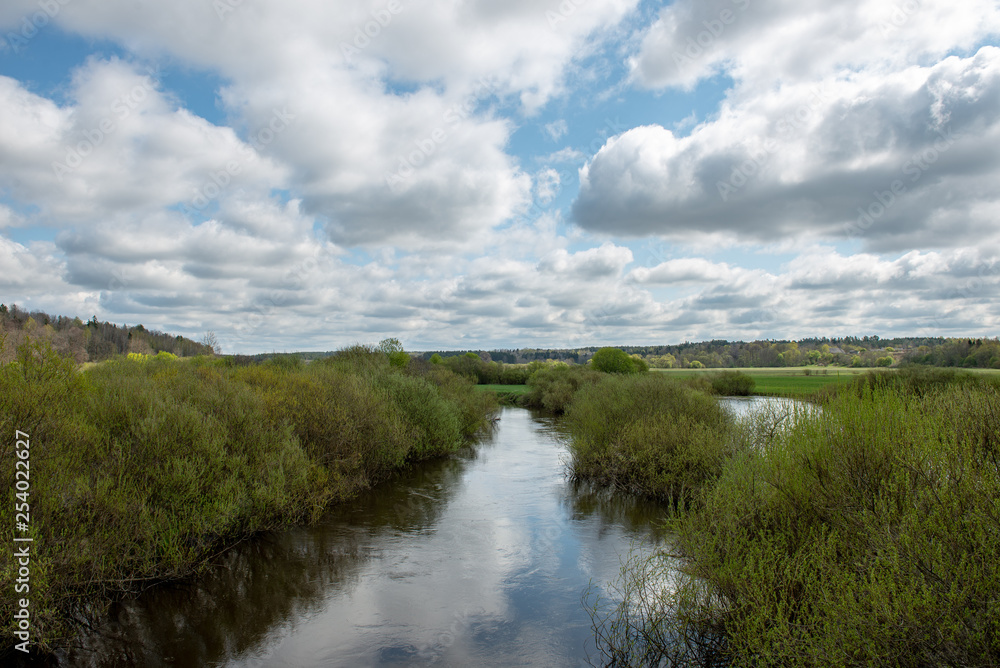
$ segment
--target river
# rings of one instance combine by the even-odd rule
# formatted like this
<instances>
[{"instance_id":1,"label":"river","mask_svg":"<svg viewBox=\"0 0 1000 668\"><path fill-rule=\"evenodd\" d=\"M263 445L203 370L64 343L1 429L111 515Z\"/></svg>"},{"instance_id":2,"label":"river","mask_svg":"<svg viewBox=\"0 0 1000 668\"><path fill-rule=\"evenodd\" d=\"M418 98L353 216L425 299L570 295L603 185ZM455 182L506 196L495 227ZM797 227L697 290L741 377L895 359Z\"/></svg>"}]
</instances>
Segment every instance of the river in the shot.
<instances>
[{"instance_id":1,"label":"river","mask_svg":"<svg viewBox=\"0 0 1000 668\"><path fill-rule=\"evenodd\" d=\"M137 666L295 667L328 666L580 666L597 657L589 616L582 599L590 587L601 593L618 576L621 560L633 550L649 553L664 539L656 524L663 510L654 503L572 482L566 476L568 452L561 419L518 408L505 408L494 431L453 456L421 464L333 511L315 525L261 535L227 552L207 574L187 583L155 587L135 600L116 605L110 618L82 638L77 648L62 656L68 665L113 668ZM737 417L766 406L785 408L788 401L757 398L722 400Z\"/></svg>"},{"instance_id":2,"label":"river","mask_svg":"<svg viewBox=\"0 0 1000 668\"><path fill-rule=\"evenodd\" d=\"M316 525L263 535L228 552L210 573L190 583L158 587L114 609L112 619L92 632L65 659L73 666L289 666L580 666L595 652L589 617L580 598L592 583L599 587L613 580L630 549L651 550L658 540L655 522L661 512L655 504L573 483L566 476L567 450L559 419L517 408L507 408L494 431L457 455L423 464L333 511Z\"/></svg>"}]
</instances>

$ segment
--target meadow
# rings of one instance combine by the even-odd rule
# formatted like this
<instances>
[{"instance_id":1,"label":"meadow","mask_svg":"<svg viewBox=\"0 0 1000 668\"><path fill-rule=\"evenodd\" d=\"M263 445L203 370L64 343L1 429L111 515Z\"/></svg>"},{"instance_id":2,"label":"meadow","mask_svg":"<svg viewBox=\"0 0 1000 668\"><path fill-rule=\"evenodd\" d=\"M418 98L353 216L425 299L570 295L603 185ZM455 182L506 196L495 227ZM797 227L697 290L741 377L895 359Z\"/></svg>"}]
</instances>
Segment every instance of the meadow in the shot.
<instances>
[{"instance_id":1,"label":"meadow","mask_svg":"<svg viewBox=\"0 0 1000 668\"><path fill-rule=\"evenodd\" d=\"M750 375L755 381L754 394L766 396L782 396L796 398L804 398L828 386L848 382L856 376L865 373L868 369L854 369L847 367L829 367L821 368L813 366L805 367L713 369L652 369L651 372L662 373L674 378L692 378L709 377L722 371L734 371Z\"/></svg>"},{"instance_id":2,"label":"meadow","mask_svg":"<svg viewBox=\"0 0 1000 668\"><path fill-rule=\"evenodd\" d=\"M710 380L724 372L738 372L751 376L755 382L753 394L765 396L780 396L794 398L806 398L829 386L850 382L853 378L869 370L836 367L820 368L814 366L808 367L719 369L650 369L650 373L661 374L674 379L688 379L696 382L700 379ZM496 392L506 404L516 405L518 398L530 395L531 387L526 384L500 384L490 383L477 386L482 390ZM980 373L1000 375L1000 371L981 370ZM545 408L539 399L536 407Z\"/></svg>"}]
</instances>

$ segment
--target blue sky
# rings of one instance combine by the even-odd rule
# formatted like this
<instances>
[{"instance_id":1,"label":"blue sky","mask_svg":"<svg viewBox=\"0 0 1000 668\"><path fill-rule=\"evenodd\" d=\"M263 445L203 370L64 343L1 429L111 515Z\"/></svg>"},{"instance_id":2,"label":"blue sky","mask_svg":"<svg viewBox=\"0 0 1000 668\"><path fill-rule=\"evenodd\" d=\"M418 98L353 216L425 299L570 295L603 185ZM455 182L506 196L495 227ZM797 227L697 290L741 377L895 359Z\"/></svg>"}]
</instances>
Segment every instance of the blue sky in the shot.
<instances>
[{"instance_id":1,"label":"blue sky","mask_svg":"<svg viewBox=\"0 0 1000 668\"><path fill-rule=\"evenodd\" d=\"M549 347L839 335L998 335L1000 221L1000 7L995 0L971 0L961 13L942 0L888 4L880 1L680 0L449 1L439 0L303 1L294 12L275 0L183 0L159 7L116 0L51 3L11 0L0 11L0 297L22 307L194 335L214 330L227 352L330 349L395 335L410 349Z\"/></svg>"}]
</instances>

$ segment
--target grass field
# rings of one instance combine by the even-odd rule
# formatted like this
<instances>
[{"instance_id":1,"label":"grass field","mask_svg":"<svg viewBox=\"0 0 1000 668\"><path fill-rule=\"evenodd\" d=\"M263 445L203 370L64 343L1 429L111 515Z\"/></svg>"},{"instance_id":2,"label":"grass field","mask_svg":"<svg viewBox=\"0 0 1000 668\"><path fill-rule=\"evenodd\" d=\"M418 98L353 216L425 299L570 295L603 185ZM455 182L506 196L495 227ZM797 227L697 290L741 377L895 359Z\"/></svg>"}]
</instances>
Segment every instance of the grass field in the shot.
<instances>
[{"instance_id":1,"label":"grass field","mask_svg":"<svg viewBox=\"0 0 1000 668\"><path fill-rule=\"evenodd\" d=\"M490 384L484 385L476 385L477 389L484 391L492 391L503 394L502 393L519 395L526 394L529 390L528 385L512 385Z\"/></svg>"},{"instance_id":2,"label":"grass field","mask_svg":"<svg viewBox=\"0 0 1000 668\"><path fill-rule=\"evenodd\" d=\"M698 369L654 369L655 372L668 374L679 378L696 377L700 375L709 375L726 370L739 371L754 377L755 385L754 394L763 395L795 397L809 395L831 384L848 381L856 375L865 373L871 369L834 367L823 368L811 367L785 367L779 368Z\"/></svg>"}]
</instances>

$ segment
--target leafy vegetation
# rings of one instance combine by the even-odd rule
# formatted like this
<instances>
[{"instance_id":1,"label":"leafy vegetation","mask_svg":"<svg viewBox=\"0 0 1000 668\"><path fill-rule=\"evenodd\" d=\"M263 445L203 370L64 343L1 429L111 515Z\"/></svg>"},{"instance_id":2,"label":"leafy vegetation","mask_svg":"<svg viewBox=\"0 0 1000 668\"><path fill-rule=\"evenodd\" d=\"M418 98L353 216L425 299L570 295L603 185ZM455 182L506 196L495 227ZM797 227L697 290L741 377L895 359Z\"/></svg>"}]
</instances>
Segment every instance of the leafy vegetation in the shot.
<instances>
[{"instance_id":1,"label":"leafy vegetation","mask_svg":"<svg viewBox=\"0 0 1000 668\"><path fill-rule=\"evenodd\" d=\"M596 351L590 361L590 365L594 370L606 373L630 374L648 371L649 367L640 356L630 356L621 349L609 347L605 347Z\"/></svg>"},{"instance_id":2,"label":"leafy vegetation","mask_svg":"<svg viewBox=\"0 0 1000 668\"><path fill-rule=\"evenodd\" d=\"M610 375L582 389L570 406L567 414L572 440L571 446L573 475L682 505L690 504L720 473L723 463L733 453L729 417L712 397L658 374L644 374L635 376Z\"/></svg>"},{"instance_id":3,"label":"leafy vegetation","mask_svg":"<svg viewBox=\"0 0 1000 668\"><path fill-rule=\"evenodd\" d=\"M489 424L497 409L494 394L477 392L471 383L442 368L399 367L397 351L358 346L305 366L295 357L276 358L264 364L235 366L223 359L200 357L181 362L157 355L116 358L82 372L45 343L23 344L14 362L0 366L0 431L11 436L17 428L31 436L30 478L31 534L34 538L31 571L32 636L45 648L69 635L68 616L105 603L154 581L183 577L197 570L213 555L246 535L314 518L331 503L344 500L388 476L408 462L453 451L470 435ZM14 562L8 549L0 561L4 593L0 601L4 641L12 639ZM4 491L0 522L13 528L14 486ZM0 441L0 467L14 471L14 447L9 437Z\"/></svg>"},{"instance_id":4,"label":"leafy vegetation","mask_svg":"<svg viewBox=\"0 0 1000 668\"><path fill-rule=\"evenodd\" d=\"M617 586L629 596L594 603L595 626L603 653L612 665L693 665L780 666L806 665L955 666L1000 664L1000 563L986 556L1000 553L1000 389L988 378L904 369L900 373L863 375L828 395L821 411L802 411L781 428L761 429L756 425L734 431L735 452L721 460L720 470L685 512L677 513L671 524L684 568L675 571L675 557L662 555L630 562ZM629 421L615 427L611 442L623 440Z\"/></svg>"},{"instance_id":5,"label":"leafy vegetation","mask_svg":"<svg viewBox=\"0 0 1000 668\"><path fill-rule=\"evenodd\" d=\"M756 384L754 378L747 374L737 371L726 371L713 375L711 379L711 387L714 394L722 396L749 396L753 394L755 389Z\"/></svg>"},{"instance_id":6,"label":"leafy vegetation","mask_svg":"<svg viewBox=\"0 0 1000 668\"><path fill-rule=\"evenodd\" d=\"M557 413L565 412L579 390L584 386L593 384L599 381L601 374L588 368L557 363L553 365L544 367L532 374L528 381L529 390L523 401L524 405Z\"/></svg>"}]
</instances>

